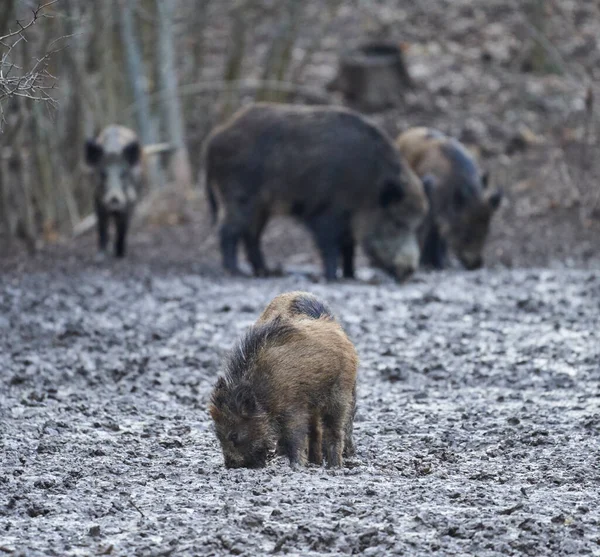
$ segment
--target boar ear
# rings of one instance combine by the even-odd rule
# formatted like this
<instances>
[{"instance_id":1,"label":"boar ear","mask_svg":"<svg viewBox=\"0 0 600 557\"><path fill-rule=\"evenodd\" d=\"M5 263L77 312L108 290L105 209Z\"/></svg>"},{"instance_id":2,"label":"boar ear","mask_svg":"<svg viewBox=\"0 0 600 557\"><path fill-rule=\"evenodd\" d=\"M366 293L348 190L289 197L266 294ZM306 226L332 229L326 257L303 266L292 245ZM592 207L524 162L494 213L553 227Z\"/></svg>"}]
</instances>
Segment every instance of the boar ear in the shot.
<instances>
[{"instance_id":1,"label":"boar ear","mask_svg":"<svg viewBox=\"0 0 600 557\"><path fill-rule=\"evenodd\" d=\"M223 377L219 377L213 391L212 395L212 399L211 401L213 406L218 407L224 404L226 395L226 382Z\"/></svg>"},{"instance_id":2,"label":"boar ear","mask_svg":"<svg viewBox=\"0 0 600 557\"><path fill-rule=\"evenodd\" d=\"M483 189L485 189L488 187L489 183L490 175L489 171L485 171L481 176L481 181Z\"/></svg>"},{"instance_id":3,"label":"boar ear","mask_svg":"<svg viewBox=\"0 0 600 557\"><path fill-rule=\"evenodd\" d=\"M85 145L85 157L86 163L90 166L95 166L99 163L103 156L103 148L96 141L92 139L87 139Z\"/></svg>"},{"instance_id":4,"label":"boar ear","mask_svg":"<svg viewBox=\"0 0 600 557\"><path fill-rule=\"evenodd\" d=\"M221 416L221 412L217 406L213 403L212 402L209 406L209 412L212 418L215 422L219 421L219 420Z\"/></svg>"},{"instance_id":5,"label":"boar ear","mask_svg":"<svg viewBox=\"0 0 600 557\"><path fill-rule=\"evenodd\" d=\"M492 210L492 211L496 211L499 207L502 200L503 194L502 190L498 190L488 197L488 201L489 205Z\"/></svg>"},{"instance_id":6,"label":"boar ear","mask_svg":"<svg viewBox=\"0 0 600 557\"><path fill-rule=\"evenodd\" d=\"M141 155L141 148L139 143L136 139L127 144L123 149L123 156L126 161L130 166L134 166L139 162Z\"/></svg>"},{"instance_id":7,"label":"boar ear","mask_svg":"<svg viewBox=\"0 0 600 557\"><path fill-rule=\"evenodd\" d=\"M391 204L398 203L403 199L404 193L401 185L397 182L391 180L387 180L384 184L379 195L379 204L383 209Z\"/></svg>"},{"instance_id":8,"label":"boar ear","mask_svg":"<svg viewBox=\"0 0 600 557\"><path fill-rule=\"evenodd\" d=\"M428 200L431 200L432 193L435 188L437 181L436 176L428 174L421 178L422 183Z\"/></svg>"}]
</instances>

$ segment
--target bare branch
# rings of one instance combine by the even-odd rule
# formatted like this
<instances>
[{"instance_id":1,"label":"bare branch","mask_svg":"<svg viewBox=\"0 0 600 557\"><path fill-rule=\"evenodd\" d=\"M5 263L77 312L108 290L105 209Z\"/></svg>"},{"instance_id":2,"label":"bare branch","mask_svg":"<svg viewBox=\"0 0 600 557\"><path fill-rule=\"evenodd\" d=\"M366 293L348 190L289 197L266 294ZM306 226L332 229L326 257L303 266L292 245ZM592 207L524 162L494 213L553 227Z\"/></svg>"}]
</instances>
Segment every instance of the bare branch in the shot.
<instances>
[{"instance_id":1,"label":"bare branch","mask_svg":"<svg viewBox=\"0 0 600 557\"><path fill-rule=\"evenodd\" d=\"M0 37L0 88L0 127L4 120L3 102L14 97L19 97L39 101L54 103L49 91L53 89L56 80L48 70L48 64L50 57L62 48L52 49L58 40L52 42L45 53L40 58L35 58L31 67L27 68L21 67L11 60L11 55L18 44L27 40L25 32L41 18L52 17L43 12L60 0L51 0L43 4L39 4L32 12L31 18L25 25L17 20L18 29L10 32Z\"/></svg>"},{"instance_id":2,"label":"bare branch","mask_svg":"<svg viewBox=\"0 0 600 557\"><path fill-rule=\"evenodd\" d=\"M6 39L17 36L22 36L22 33L30 27L34 25L40 17L49 17L45 14L42 14L41 12L52 5L57 3L60 0L52 0L44 4L39 4L37 8L32 9L32 18L24 27L17 19L17 24L20 28L15 31L11 32L3 36L0 36L0 43L4 46L8 46L4 42Z\"/></svg>"}]
</instances>

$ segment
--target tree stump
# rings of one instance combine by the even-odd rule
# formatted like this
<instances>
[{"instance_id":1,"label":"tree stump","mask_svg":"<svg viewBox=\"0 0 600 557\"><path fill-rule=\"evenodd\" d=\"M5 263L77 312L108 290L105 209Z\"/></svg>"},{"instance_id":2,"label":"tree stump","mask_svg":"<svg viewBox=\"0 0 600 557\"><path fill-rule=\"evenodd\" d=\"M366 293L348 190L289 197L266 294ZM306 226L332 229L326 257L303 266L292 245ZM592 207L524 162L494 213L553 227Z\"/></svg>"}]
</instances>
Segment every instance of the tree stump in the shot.
<instances>
[{"instance_id":1,"label":"tree stump","mask_svg":"<svg viewBox=\"0 0 600 557\"><path fill-rule=\"evenodd\" d=\"M386 42L370 42L344 53L340 57L338 73L334 80L328 85L328 89L340 91L348 104L366 112L372 112L397 106L402 100L405 91L413 86L411 79L407 70L402 51L399 44Z\"/></svg>"}]
</instances>

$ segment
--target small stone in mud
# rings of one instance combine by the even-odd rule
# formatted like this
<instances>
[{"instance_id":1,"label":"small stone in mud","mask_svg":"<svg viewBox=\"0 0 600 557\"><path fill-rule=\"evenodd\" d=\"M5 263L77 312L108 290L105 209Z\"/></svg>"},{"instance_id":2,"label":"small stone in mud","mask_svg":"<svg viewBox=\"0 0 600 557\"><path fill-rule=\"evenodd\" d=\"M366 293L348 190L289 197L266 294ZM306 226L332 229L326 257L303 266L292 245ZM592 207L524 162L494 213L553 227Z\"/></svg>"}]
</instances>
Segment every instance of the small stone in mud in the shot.
<instances>
[{"instance_id":1,"label":"small stone in mud","mask_svg":"<svg viewBox=\"0 0 600 557\"><path fill-rule=\"evenodd\" d=\"M89 528L88 535L92 537L99 537L100 535L100 527L99 525L95 525Z\"/></svg>"},{"instance_id":2,"label":"small stone in mud","mask_svg":"<svg viewBox=\"0 0 600 557\"><path fill-rule=\"evenodd\" d=\"M242 524L247 527L254 528L259 527L263 525L264 521L263 517L257 514L247 514L242 520Z\"/></svg>"}]
</instances>

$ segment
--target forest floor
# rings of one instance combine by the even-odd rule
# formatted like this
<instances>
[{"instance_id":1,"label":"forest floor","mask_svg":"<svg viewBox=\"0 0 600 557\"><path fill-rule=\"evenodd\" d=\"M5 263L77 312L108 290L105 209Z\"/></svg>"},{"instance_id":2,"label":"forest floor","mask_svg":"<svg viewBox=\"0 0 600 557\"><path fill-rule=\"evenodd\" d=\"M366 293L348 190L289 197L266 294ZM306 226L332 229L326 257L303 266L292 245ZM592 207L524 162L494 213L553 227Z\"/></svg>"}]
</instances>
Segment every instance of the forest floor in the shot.
<instances>
[{"instance_id":1,"label":"forest floor","mask_svg":"<svg viewBox=\"0 0 600 557\"><path fill-rule=\"evenodd\" d=\"M0 283L0 553L25 556L114 555L404 554L477 555L600 555L600 374L600 271L491 269L472 272L420 273L401 286L361 266L361 280L326 285L299 272L319 269L301 262L286 278L258 280L224 278L215 257L179 265L155 254L170 251L156 244L154 261L139 253L151 242L138 235L129 260L95 263L81 253L56 253L2 273ZM262 470L226 470L206 406L224 354L275 294L292 289L309 289L329 302L357 347L361 360L355 433L358 452L340 471L311 466L294 472L279 458Z\"/></svg>"}]
</instances>

